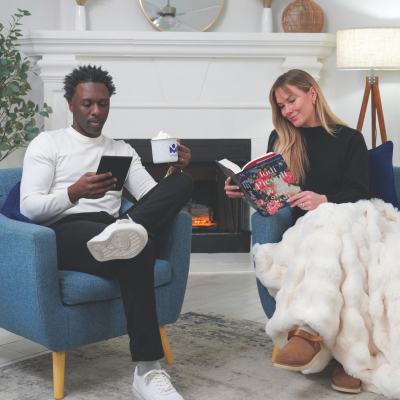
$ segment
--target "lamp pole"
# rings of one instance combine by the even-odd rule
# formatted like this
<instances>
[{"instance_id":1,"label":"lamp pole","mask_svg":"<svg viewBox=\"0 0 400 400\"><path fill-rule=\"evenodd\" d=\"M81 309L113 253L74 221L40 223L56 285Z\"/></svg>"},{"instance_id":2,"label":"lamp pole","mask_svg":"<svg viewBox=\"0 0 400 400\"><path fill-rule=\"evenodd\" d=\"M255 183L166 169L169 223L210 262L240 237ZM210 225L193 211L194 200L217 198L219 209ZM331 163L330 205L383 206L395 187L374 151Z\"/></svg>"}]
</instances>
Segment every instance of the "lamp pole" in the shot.
<instances>
[{"instance_id":1,"label":"lamp pole","mask_svg":"<svg viewBox=\"0 0 400 400\"><path fill-rule=\"evenodd\" d=\"M376 77L374 73L374 69L371 69L371 75L368 77L366 77L366 85L360 114L357 126L357 130L361 132L365 118L369 97L371 94L371 106L372 128L372 148L376 148L376 138L377 134L376 127L376 115L378 115L378 119L382 143L385 143L387 140L386 129L384 120L383 111L380 93L379 88L379 77Z\"/></svg>"}]
</instances>

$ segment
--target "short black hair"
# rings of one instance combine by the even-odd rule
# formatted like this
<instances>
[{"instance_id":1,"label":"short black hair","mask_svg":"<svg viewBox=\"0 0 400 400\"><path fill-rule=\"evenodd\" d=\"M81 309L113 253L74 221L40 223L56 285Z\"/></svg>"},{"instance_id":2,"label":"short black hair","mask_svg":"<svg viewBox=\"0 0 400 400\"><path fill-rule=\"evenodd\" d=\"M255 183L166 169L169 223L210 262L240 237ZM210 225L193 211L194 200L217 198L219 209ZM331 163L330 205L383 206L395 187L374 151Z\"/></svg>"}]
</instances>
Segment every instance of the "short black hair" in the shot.
<instances>
[{"instance_id":1,"label":"short black hair","mask_svg":"<svg viewBox=\"0 0 400 400\"><path fill-rule=\"evenodd\" d=\"M103 83L107 88L111 97L112 95L116 93L116 88L111 77L108 72L104 70L100 67L93 66L89 65L80 66L69 74L65 76L63 89L65 90L64 97L69 101L71 101L75 93L77 85L81 83L93 82L96 83Z\"/></svg>"}]
</instances>

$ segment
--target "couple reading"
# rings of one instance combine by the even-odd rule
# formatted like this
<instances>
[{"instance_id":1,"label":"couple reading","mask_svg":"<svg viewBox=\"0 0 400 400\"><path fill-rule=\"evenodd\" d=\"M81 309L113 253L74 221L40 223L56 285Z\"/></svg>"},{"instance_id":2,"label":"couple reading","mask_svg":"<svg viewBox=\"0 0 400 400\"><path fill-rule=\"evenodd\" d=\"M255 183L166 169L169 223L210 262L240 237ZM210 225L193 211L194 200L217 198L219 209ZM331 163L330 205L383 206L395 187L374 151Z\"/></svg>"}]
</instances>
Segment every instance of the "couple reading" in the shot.
<instances>
[{"instance_id":1,"label":"couple reading","mask_svg":"<svg viewBox=\"0 0 400 400\"><path fill-rule=\"evenodd\" d=\"M128 144L102 136L102 128L108 117L111 96L116 92L112 77L98 66L80 66L64 78L65 97L73 117L72 127L52 132L44 132L32 141L26 152L21 185L21 212L36 223L47 226L55 231L59 269L76 271L104 277L118 277L126 316L132 361L137 362L132 389L135 396L142 400L181 400L182 396L174 388L158 360L164 356L157 319L154 286L154 266L164 231L189 200L193 189L193 179L181 171L189 164L191 157L190 150L182 145L178 146L178 161L170 164L166 177L157 184L142 165L136 152ZM268 150L281 154L296 177L300 180L303 191L291 198L291 205L300 217L326 203L353 203L368 198L368 153L362 134L348 127L332 113L318 85L310 75L301 70L292 70L278 78L271 90L270 98L275 129L270 136ZM299 371L308 369L320 354L323 339L307 322L293 326L275 361L275 366ZM115 178L108 173L98 175L94 173L101 158L104 154L114 156L131 156L133 159L124 185L138 201L120 217L119 212L122 191L115 191ZM360 391L361 383L357 376L349 376L339 363L334 374L334 389L355 394ZM228 179L225 186L226 194L232 198L242 198L243 194Z\"/></svg>"}]
</instances>

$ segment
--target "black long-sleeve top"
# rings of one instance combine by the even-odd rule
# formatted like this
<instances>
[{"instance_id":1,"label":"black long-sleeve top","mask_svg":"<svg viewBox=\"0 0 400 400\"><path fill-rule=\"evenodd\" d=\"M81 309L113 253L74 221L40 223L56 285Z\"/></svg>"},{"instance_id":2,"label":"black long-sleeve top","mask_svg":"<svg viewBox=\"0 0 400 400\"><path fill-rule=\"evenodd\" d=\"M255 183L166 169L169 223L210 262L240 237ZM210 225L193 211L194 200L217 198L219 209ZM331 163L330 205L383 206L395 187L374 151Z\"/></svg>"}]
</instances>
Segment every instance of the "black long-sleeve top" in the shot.
<instances>
[{"instance_id":1,"label":"black long-sleeve top","mask_svg":"<svg viewBox=\"0 0 400 400\"><path fill-rule=\"evenodd\" d=\"M301 185L302 191L311 191L327 197L328 202L340 204L369 198L368 150L363 135L356 130L343 126L336 130L333 136L326 131L323 126L309 128L300 128L309 161L309 167L305 174L305 180ZM269 137L268 152L274 151L274 145L278 138L278 133L274 130ZM306 213L296 207L297 211L302 215Z\"/></svg>"}]
</instances>

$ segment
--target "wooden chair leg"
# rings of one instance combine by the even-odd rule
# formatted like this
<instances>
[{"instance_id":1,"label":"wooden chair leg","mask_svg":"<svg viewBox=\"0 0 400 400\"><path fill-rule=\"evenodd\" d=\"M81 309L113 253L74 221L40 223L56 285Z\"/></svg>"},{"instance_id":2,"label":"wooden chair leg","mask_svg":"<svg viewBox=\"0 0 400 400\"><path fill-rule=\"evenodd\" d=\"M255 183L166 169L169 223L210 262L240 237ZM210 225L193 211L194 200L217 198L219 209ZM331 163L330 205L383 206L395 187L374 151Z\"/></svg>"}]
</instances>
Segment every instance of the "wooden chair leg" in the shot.
<instances>
[{"instance_id":1,"label":"wooden chair leg","mask_svg":"<svg viewBox=\"0 0 400 400\"><path fill-rule=\"evenodd\" d=\"M174 360L171 348L168 339L166 331L164 326L160 326L159 329L163 347L165 360L167 364L174 364Z\"/></svg>"},{"instance_id":2,"label":"wooden chair leg","mask_svg":"<svg viewBox=\"0 0 400 400\"><path fill-rule=\"evenodd\" d=\"M64 388L65 366L65 352L58 352L60 353L53 352L53 370L54 392L54 398L58 400L64 398Z\"/></svg>"},{"instance_id":3,"label":"wooden chair leg","mask_svg":"<svg viewBox=\"0 0 400 400\"><path fill-rule=\"evenodd\" d=\"M277 356L280 351L280 349L275 346L274 347L273 353L271 358L271 362L274 363Z\"/></svg>"}]
</instances>

